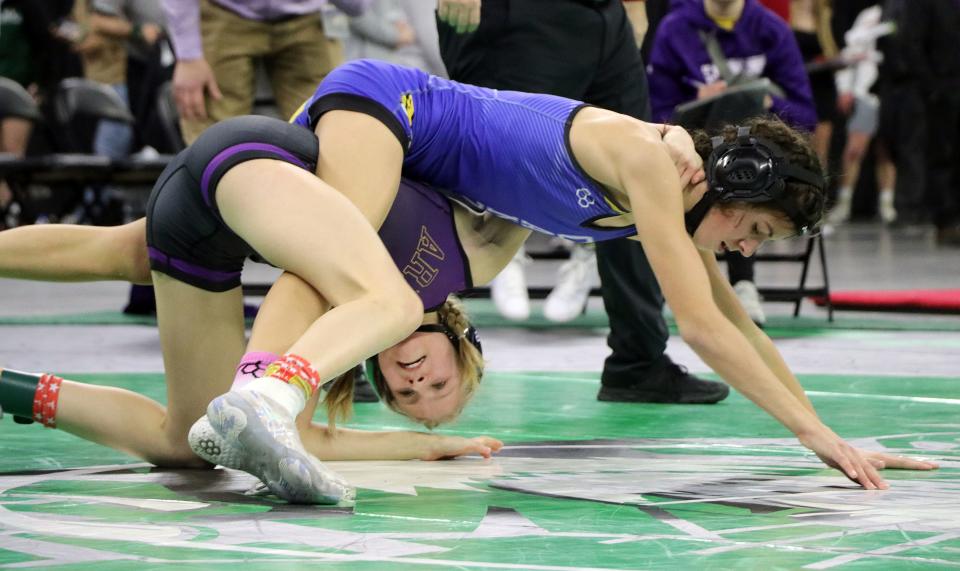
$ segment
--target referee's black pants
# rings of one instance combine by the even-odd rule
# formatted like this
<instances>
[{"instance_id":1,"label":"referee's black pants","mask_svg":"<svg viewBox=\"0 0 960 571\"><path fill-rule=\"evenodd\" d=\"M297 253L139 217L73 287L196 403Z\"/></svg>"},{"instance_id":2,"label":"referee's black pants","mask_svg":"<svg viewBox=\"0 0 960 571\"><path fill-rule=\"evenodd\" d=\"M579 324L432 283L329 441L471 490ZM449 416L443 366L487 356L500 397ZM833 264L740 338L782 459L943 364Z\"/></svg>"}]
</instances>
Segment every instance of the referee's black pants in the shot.
<instances>
[{"instance_id":1,"label":"referee's black pants","mask_svg":"<svg viewBox=\"0 0 960 571\"><path fill-rule=\"evenodd\" d=\"M458 81L492 88L547 93L571 98L641 119L649 119L648 89L644 66L621 0L483 0L480 27L472 34L458 34L443 22L438 22L441 52L450 77ZM604 303L611 324L608 342L612 352L604 364L602 383L611 386L625 386L641 381L649 374L658 372L667 361L664 353L669 332L662 315L663 296L640 244L635 241L620 239L597 243L597 259Z\"/></svg>"}]
</instances>

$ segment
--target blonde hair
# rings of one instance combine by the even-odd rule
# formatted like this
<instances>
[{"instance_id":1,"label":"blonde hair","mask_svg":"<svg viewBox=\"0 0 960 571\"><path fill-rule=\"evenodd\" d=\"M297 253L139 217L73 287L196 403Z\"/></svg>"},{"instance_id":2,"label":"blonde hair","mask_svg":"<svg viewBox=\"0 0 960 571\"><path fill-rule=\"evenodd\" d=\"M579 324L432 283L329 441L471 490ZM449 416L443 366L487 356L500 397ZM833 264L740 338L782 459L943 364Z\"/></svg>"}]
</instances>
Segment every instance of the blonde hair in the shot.
<instances>
[{"instance_id":1,"label":"blonde hair","mask_svg":"<svg viewBox=\"0 0 960 571\"><path fill-rule=\"evenodd\" d=\"M356 367L338 376L331 384L324 399L324 404L327 411L327 421L328 429L332 432L336 430L336 421L341 420L346 421L351 417L353 408L352 405L353 399Z\"/></svg>"},{"instance_id":2,"label":"blonde hair","mask_svg":"<svg viewBox=\"0 0 960 571\"><path fill-rule=\"evenodd\" d=\"M471 326L463 304L456 296L450 295L437 311L440 323L445 325L459 337L456 346L457 369L460 374L462 397L460 406L452 416L444 421L452 420L458 416L467 403L475 393L481 381L485 362L479 349L472 343L465 338L465 332ZM397 405L396 397L387 385L382 374L374 374L372 380L377 392L390 409L400 414L407 416ZM427 421L423 423L427 428L433 429L443 421Z\"/></svg>"}]
</instances>

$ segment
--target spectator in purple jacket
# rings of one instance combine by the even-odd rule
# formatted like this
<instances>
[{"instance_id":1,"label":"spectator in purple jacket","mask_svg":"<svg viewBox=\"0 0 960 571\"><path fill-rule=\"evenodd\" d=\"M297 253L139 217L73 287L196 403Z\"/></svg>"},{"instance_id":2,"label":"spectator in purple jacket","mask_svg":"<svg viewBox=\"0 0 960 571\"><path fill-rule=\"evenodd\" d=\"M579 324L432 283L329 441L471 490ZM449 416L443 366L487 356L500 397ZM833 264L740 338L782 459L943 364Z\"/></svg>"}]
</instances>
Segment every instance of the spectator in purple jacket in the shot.
<instances>
[{"instance_id":1,"label":"spectator in purple jacket","mask_svg":"<svg viewBox=\"0 0 960 571\"><path fill-rule=\"evenodd\" d=\"M677 106L695 100L718 95L730 87L720 68L708 52L702 35L713 35L724 56L731 76L736 79L767 78L780 90L767 96L765 105L770 112L797 128L812 131L817 121L810 84L799 48L788 24L756 0L673 0L669 12L657 27L648 67L648 73L653 120L670 122ZM760 326L766 321L754 280L753 261L738 254L732 254L727 257L729 278L750 317Z\"/></svg>"}]
</instances>

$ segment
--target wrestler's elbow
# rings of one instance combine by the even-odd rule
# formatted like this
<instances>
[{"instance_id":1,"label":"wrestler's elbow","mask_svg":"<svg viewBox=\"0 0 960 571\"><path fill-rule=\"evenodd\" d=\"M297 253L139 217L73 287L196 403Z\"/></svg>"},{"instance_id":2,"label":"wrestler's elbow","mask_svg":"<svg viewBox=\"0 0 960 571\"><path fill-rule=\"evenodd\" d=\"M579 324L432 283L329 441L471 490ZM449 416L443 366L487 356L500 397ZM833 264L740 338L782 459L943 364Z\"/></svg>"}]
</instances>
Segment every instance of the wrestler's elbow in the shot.
<instances>
[{"instance_id":1,"label":"wrestler's elbow","mask_svg":"<svg viewBox=\"0 0 960 571\"><path fill-rule=\"evenodd\" d=\"M723 328L722 324L725 319L723 315L714 307L691 314L676 315L677 326L681 337L685 343L693 349L698 355L704 352L710 352L714 350L715 342Z\"/></svg>"}]
</instances>

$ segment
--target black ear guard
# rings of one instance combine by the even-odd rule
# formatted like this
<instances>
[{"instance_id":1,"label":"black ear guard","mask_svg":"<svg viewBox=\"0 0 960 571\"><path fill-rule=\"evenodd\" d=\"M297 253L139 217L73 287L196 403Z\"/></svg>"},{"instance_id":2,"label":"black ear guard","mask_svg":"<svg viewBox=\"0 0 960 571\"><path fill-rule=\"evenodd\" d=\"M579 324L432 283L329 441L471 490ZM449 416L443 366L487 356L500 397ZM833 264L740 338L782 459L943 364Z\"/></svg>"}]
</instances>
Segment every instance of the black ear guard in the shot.
<instances>
[{"instance_id":1,"label":"black ear guard","mask_svg":"<svg viewBox=\"0 0 960 571\"><path fill-rule=\"evenodd\" d=\"M422 325L416 329L416 332L433 332L442 333L446 336L453 346L455 352L459 352L459 344L461 339L464 339L470 343L482 354L482 346L477 328L470 324L459 334L447 325L438 323L439 324L428 324ZM377 355L369 359L371 373L374 387L379 394L379 387L385 386L385 380L379 365ZM379 395L382 399L383 395Z\"/></svg>"},{"instance_id":2,"label":"black ear guard","mask_svg":"<svg viewBox=\"0 0 960 571\"><path fill-rule=\"evenodd\" d=\"M823 177L813 172L790 163L781 149L775 144L760 137L750 136L750 127L737 127L737 138L729 143L722 137L714 137L713 149L705 165L710 197L702 209L700 203L688 214L688 230L691 234L714 202L742 202L751 203L774 202L791 219L799 236L810 236L818 232L816 219L812 219L796 208L792 202L783 198L788 179L798 181L822 189L825 184ZM689 216L695 214L698 219L692 225Z\"/></svg>"},{"instance_id":3,"label":"black ear guard","mask_svg":"<svg viewBox=\"0 0 960 571\"><path fill-rule=\"evenodd\" d=\"M453 345L455 350L459 350L459 339L463 338L469 341L482 355L482 347L476 327L470 324L459 335L447 325L439 324L430 324L422 325L416 329L416 332L435 332L444 333Z\"/></svg>"}]
</instances>

